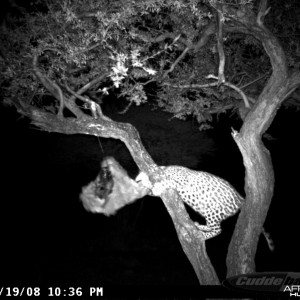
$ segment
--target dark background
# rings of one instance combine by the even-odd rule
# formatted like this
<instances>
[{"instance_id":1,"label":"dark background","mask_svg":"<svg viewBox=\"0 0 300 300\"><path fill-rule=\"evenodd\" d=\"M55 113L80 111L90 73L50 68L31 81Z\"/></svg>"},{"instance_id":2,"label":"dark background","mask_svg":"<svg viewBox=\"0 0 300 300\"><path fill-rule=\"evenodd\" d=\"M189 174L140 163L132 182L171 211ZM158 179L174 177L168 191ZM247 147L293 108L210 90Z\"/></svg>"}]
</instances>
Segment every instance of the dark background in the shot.
<instances>
[{"instance_id":1,"label":"dark background","mask_svg":"<svg viewBox=\"0 0 300 300\"><path fill-rule=\"evenodd\" d=\"M80 135L68 136L60 134L43 132L29 124L28 120L19 116L13 109L1 108L2 165L1 170L2 185L0 214L1 228L0 279L14 282L72 284L129 285L133 286L144 285L198 285L197 278L178 241L171 219L159 198L147 197L122 209L116 216L108 217L86 212L79 201L81 188L96 177L103 154L96 137ZM127 115L118 115L113 105L107 108L107 113L115 119L130 122L137 127L145 145L157 163L164 165L176 164L210 172L227 180L243 195L244 169L241 156L230 134L232 128L239 129L240 124L237 119L223 115L212 131L199 132L195 121L170 120L171 114L151 110L149 105L131 109ZM257 255L257 271L299 271L299 219L298 215L299 187L299 112L280 109L268 132L273 140L264 140L272 155L275 172L275 193L265 225L275 242L275 252L270 252L264 239L260 239ZM222 223L223 233L207 242L207 251L221 280L225 278L226 270L225 260L228 246L237 215ZM137 175L138 170L127 150L120 141L100 138L105 155L113 155L133 177Z\"/></svg>"}]
</instances>

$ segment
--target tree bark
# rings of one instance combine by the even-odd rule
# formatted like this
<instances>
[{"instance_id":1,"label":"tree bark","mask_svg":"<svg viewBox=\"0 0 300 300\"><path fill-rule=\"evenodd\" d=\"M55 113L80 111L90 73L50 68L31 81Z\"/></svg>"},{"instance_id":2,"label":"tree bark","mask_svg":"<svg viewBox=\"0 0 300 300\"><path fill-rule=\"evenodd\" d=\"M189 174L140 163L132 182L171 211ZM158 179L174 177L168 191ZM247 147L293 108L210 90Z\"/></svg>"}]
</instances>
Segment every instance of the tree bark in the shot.
<instances>
[{"instance_id":1,"label":"tree bark","mask_svg":"<svg viewBox=\"0 0 300 300\"><path fill-rule=\"evenodd\" d=\"M219 285L220 282L216 273L207 254L205 245L205 241L201 232L194 224L189 217L183 204L174 190L167 190L167 192L162 195L162 199L174 223L178 238L181 244L183 250L193 267L199 281L200 285Z\"/></svg>"},{"instance_id":2,"label":"tree bark","mask_svg":"<svg viewBox=\"0 0 300 300\"><path fill-rule=\"evenodd\" d=\"M273 71L271 76L266 86L260 95L257 101L249 112L239 133L233 132L233 137L239 148L242 154L244 165L246 170L245 181L245 190L246 194L245 205L242 207L229 248L227 259L227 277L254 272L255 270L255 255L260 234L272 199L274 187L274 173L270 153L265 147L261 139L262 136L269 127L275 116L279 107L286 98L300 83L300 73L299 71L289 75L285 55L283 49L278 41L264 26L262 20L268 11L266 8L266 1L262 0L263 3L254 24L252 17L248 19L243 15L241 19L236 18L239 24L234 28L227 28L228 30L242 32L253 35L262 42L264 48L270 59Z\"/></svg>"},{"instance_id":3,"label":"tree bark","mask_svg":"<svg viewBox=\"0 0 300 300\"><path fill-rule=\"evenodd\" d=\"M135 127L130 124L116 122L106 117L95 119L88 116L83 119L71 118L60 118L59 116L48 113L42 112L34 108L25 108L20 105L19 110L23 110L22 114L29 117L34 125L48 132L56 132L66 134L85 134L118 139L124 142L138 166L140 170L146 172L155 181L160 179L160 172L159 168L154 162L149 154L142 144L139 134ZM206 285L211 285L220 284L219 280L206 252L205 243L202 233L196 227L189 217L182 202L175 191L169 190L161 197L172 219L180 242L184 251L192 265L201 284Z\"/></svg>"},{"instance_id":4,"label":"tree bark","mask_svg":"<svg viewBox=\"0 0 300 300\"><path fill-rule=\"evenodd\" d=\"M243 134L234 133L233 136L243 156L244 163L246 170L245 184L246 198L245 203L237 222L236 227L229 248L227 259L228 277L237 275L250 273L255 271L255 264L254 260L259 237L272 199L274 186L274 176L271 158L268 150L266 149L261 141L259 134L255 132L255 126L250 127L251 131Z\"/></svg>"},{"instance_id":5,"label":"tree bark","mask_svg":"<svg viewBox=\"0 0 300 300\"><path fill-rule=\"evenodd\" d=\"M128 123L115 122L107 117L95 119L89 116L85 116L85 118L60 118L56 115L41 111L33 107L24 108L21 104L18 109L21 114L28 116L31 120L32 124L45 131L52 132L56 132L66 134L82 134L98 136L105 138L112 138L121 140L126 146L140 170L146 172L153 172L157 167L157 166L141 142L140 135L134 126Z\"/></svg>"}]
</instances>

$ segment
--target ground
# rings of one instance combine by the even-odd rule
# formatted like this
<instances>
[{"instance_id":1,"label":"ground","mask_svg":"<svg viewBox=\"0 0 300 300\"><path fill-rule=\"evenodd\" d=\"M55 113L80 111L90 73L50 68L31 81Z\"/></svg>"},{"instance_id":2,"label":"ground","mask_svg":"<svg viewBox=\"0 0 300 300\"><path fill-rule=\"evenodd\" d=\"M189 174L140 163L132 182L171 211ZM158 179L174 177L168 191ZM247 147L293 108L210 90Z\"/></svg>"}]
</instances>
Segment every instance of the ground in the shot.
<instances>
[{"instance_id":1,"label":"ground","mask_svg":"<svg viewBox=\"0 0 300 300\"><path fill-rule=\"evenodd\" d=\"M0 279L19 281L37 282L41 281L63 283L96 283L102 285L197 285L197 279L191 266L180 247L172 222L159 198L148 197L124 208L117 216L108 218L101 215L94 215L86 212L79 201L80 188L96 177L103 154L96 138L88 136L67 136L39 131L28 125L27 121L18 117L15 113L2 109L1 117L3 175L0 214L2 238ZM127 115L113 115L114 119L130 122L137 127L144 143L156 162L160 164L176 164L210 172L227 180L243 195L244 170L240 154L230 135L231 126L238 128L239 122L234 119L225 122L225 117L220 119L220 124L213 130L203 134L197 130L197 124L192 120L185 122L173 119L169 121L171 115L157 111L152 111L148 105L138 108L132 108ZM294 206L298 199L298 178L293 175L300 165L298 155L300 149L296 142L299 125L299 113L280 110L269 132L276 140L267 140L266 145L270 149L274 164L276 180L275 194L265 228L272 234L277 249L273 254L269 252L266 243L261 238L257 258L257 271L299 271L299 246L296 246L297 227L297 210ZM221 279L225 276L225 259L228 245L235 221L234 217L225 222L221 235L207 242L208 253ZM136 175L137 169L124 146L119 141L100 139L105 155L113 155L128 171L131 176ZM192 213L193 219L198 217Z\"/></svg>"}]
</instances>

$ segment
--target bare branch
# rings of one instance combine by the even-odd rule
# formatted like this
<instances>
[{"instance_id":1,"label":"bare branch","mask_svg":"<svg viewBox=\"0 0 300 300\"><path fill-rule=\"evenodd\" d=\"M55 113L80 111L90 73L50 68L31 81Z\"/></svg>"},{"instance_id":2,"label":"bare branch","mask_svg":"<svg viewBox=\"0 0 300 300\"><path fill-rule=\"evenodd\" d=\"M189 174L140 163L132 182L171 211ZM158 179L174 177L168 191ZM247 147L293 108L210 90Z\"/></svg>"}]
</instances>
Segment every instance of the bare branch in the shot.
<instances>
[{"instance_id":1,"label":"bare branch","mask_svg":"<svg viewBox=\"0 0 300 300\"><path fill-rule=\"evenodd\" d=\"M193 50L195 52L197 52L208 42L209 36L215 33L215 24L211 23L203 30L200 40L194 43L193 43L187 39L183 38L180 34L179 36L174 33L170 32L166 32L155 37L151 36L146 33L139 31L135 31L134 34L139 38L145 42L150 43L154 43L163 42L166 38L171 38L176 41L178 40L178 42Z\"/></svg>"},{"instance_id":2,"label":"bare branch","mask_svg":"<svg viewBox=\"0 0 300 300\"><path fill-rule=\"evenodd\" d=\"M224 82L223 84L237 91L241 96L244 102L246 108L250 108L250 105L247 97L243 91L239 88L233 84L228 82Z\"/></svg>"},{"instance_id":3,"label":"bare branch","mask_svg":"<svg viewBox=\"0 0 300 300\"><path fill-rule=\"evenodd\" d=\"M270 10L270 6L268 9L267 6L267 0L261 0L260 3L256 21L259 26L263 26L264 19L267 14L268 14Z\"/></svg>"},{"instance_id":4,"label":"bare branch","mask_svg":"<svg viewBox=\"0 0 300 300\"><path fill-rule=\"evenodd\" d=\"M170 38L174 39L175 40L178 36L178 34L169 32L166 32L156 37L153 37L149 35L146 33L139 31L135 31L134 34L135 35L139 38L145 42L150 43L154 43L163 42L165 39ZM179 36L178 41L183 44L190 48L193 46L191 42L190 42L186 39Z\"/></svg>"},{"instance_id":5,"label":"bare branch","mask_svg":"<svg viewBox=\"0 0 300 300\"><path fill-rule=\"evenodd\" d=\"M65 81L65 87L67 90L69 92L74 96L79 99L89 104L90 110L94 118L97 119L96 108L95 110L94 105L91 105L91 100L90 100L86 97L84 97L78 94L69 87Z\"/></svg>"},{"instance_id":6,"label":"bare branch","mask_svg":"<svg viewBox=\"0 0 300 300\"><path fill-rule=\"evenodd\" d=\"M40 71L37 65L38 58L40 54L41 53L47 50L52 51L54 51L60 53L60 51L50 48L48 48L41 51L36 51L33 57L33 69L37 77L48 91L58 100L60 104L58 114L58 116L61 120L63 117L63 113L64 107L68 108L77 118L82 117L80 118L84 117L84 116L83 112L79 109L78 109L74 103L70 102L66 99L65 98L61 89L56 83L51 80Z\"/></svg>"},{"instance_id":7,"label":"bare branch","mask_svg":"<svg viewBox=\"0 0 300 300\"><path fill-rule=\"evenodd\" d=\"M217 13L217 20L218 28L216 36L217 34L217 44L219 56L219 60L218 77L218 83L219 85L225 82L225 76L224 72L225 64L225 55L223 45L223 20L224 18L222 12L218 10Z\"/></svg>"},{"instance_id":8,"label":"bare branch","mask_svg":"<svg viewBox=\"0 0 300 300\"><path fill-rule=\"evenodd\" d=\"M128 102L130 103L121 111L117 113L121 114L125 114L129 109L132 105L133 103L133 101Z\"/></svg>"},{"instance_id":9,"label":"bare branch","mask_svg":"<svg viewBox=\"0 0 300 300\"><path fill-rule=\"evenodd\" d=\"M201 85L199 84L181 85L176 85L168 83L163 83L163 85L168 86L170 86L176 88L206 88L216 86L218 86L218 82L214 82L214 83L205 84ZM250 105L246 95L245 94L242 90L233 84L229 82L224 82L223 85L227 86L237 91L241 96L244 102L246 108L250 108ZM208 78L217 79L219 78L213 75L210 75L206 77Z\"/></svg>"},{"instance_id":10,"label":"bare branch","mask_svg":"<svg viewBox=\"0 0 300 300\"><path fill-rule=\"evenodd\" d=\"M146 61L155 57L166 51L172 47L180 38L181 35L177 35L179 36L176 36L170 45L165 45L164 49L161 49L163 50L157 52L150 56L145 58L142 60L140 61L142 62L146 62Z\"/></svg>"},{"instance_id":11,"label":"bare branch","mask_svg":"<svg viewBox=\"0 0 300 300\"><path fill-rule=\"evenodd\" d=\"M214 34L215 30L215 24L211 23L205 28L205 29L202 34L201 38L197 43L193 45L194 52L196 52L198 51L207 44L208 40L210 35Z\"/></svg>"},{"instance_id":12,"label":"bare branch","mask_svg":"<svg viewBox=\"0 0 300 300\"><path fill-rule=\"evenodd\" d=\"M223 85L227 86L237 91L241 96L244 102L246 108L250 108L249 102L246 95L245 94L242 90L233 84L229 82L224 82ZM219 78L213 75L209 75L209 76L206 77L208 78L217 79Z\"/></svg>"},{"instance_id":13,"label":"bare branch","mask_svg":"<svg viewBox=\"0 0 300 300\"><path fill-rule=\"evenodd\" d=\"M165 78L169 73L173 71L176 65L183 59L186 54L190 49L189 47L186 47L179 57L178 57L168 70L166 70L162 77L163 78Z\"/></svg>"},{"instance_id":14,"label":"bare branch","mask_svg":"<svg viewBox=\"0 0 300 300\"><path fill-rule=\"evenodd\" d=\"M47 90L58 100L60 104L58 114L59 118L63 118L64 101L64 97L62 91L58 85L53 81L51 80L40 71L37 65L38 58L39 56L38 52L36 52L33 57L33 70L36 76Z\"/></svg>"},{"instance_id":15,"label":"bare branch","mask_svg":"<svg viewBox=\"0 0 300 300\"><path fill-rule=\"evenodd\" d=\"M239 88L242 89L240 90L244 89L249 86L258 81L262 79L268 75L268 73L266 73L261 76L248 83L247 83Z\"/></svg>"},{"instance_id":16,"label":"bare branch","mask_svg":"<svg viewBox=\"0 0 300 300\"><path fill-rule=\"evenodd\" d=\"M106 71L104 74L103 74L98 77L97 77L88 83L76 92L76 95L80 95L84 93L89 89L104 79L108 74ZM68 100L73 101L75 100L77 96L74 95Z\"/></svg>"},{"instance_id":17,"label":"bare branch","mask_svg":"<svg viewBox=\"0 0 300 300\"><path fill-rule=\"evenodd\" d=\"M218 84L217 82L205 84L189 84L183 85L177 84L173 84L166 82L162 83L163 86L169 86L171 87L184 89L187 88L207 88L217 86Z\"/></svg>"},{"instance_id":18,"label":"bare branch","mask_svg":"<svg viewBox=\"0 0 300 300\"><path fill-rule=\"evenodd\" d=\"M88 104L93 117L96 119L98 118L97 114L98 112L99 117L105 120L111 121L109 120L112 120L104 115L100 106L100 105L90 99L86 96L84 97L80 95L74 91L65 83L65 87L67 90L69 92L75 97L79 99Z\"/></svg>"},{"instance_id":19,"label":"bare branch","mask_svg":"<svg viewBox=\"0 0 300 300\"><path fill-rule=\"evenodd\" d=\"M155 169L157 166L142 144L139 134L135 127L128 123L122 123L111 120L108 117L104 118L99 118L96 120L91 117L87 116L84 118L79 119L73 118L65 118L61 120L55 115L31 108L31 111L27 110L26 113L31 119L34 125L48 132L57 132L67 134L82 134L98 136L106 138L111 138L118 139L125 143L133 158L140 170L148 173L150 169Z\"/></svg>"}]
</instances>

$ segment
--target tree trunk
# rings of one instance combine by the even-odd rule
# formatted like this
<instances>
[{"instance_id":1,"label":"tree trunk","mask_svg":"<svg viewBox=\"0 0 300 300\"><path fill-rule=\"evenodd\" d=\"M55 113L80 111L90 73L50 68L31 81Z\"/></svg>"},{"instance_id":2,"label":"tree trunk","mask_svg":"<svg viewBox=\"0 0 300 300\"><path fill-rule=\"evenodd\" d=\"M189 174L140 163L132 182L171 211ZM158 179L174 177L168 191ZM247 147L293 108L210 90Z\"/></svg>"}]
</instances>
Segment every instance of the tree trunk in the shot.
<instances>
[{"instance_id":1,"label":"tree trunk","mask_svg":"<svg viewBox=\"0 0 300 300\"><path fill-rule=\"evenodd\" d=\"M242 208L229 248L227 259L228 276L249 273L255 271L255 265L254 260L258 241L268 210L273 195L274 183L274 177L271 159L269 151L265 148L261 139L262 135L268 128L273 120L280 105L286 97L289 92L291 87L290 82L294 81L287 77L287 73L285 68L283 68L280 73L274 71L267 85L257 101L253 109L249 112L239 133L234 132L233 136L242 154L244 165L246 170L245 183L245 189L246 195L245 204ZM278 62L282 66L284 66L284 58L278 57Z\"/></svg>"},{"instance_id":2,"label":"tree trunk","mask_svg":"<svg viewBox=\"0 0 300 300\"><path fill-rule=\"evenodd\" d=\"M233 136L242 154L244 165L246 169L245 184L245 189L246 195L245 204L242 208L229 248L227 259L227 277L256 271L254 261L258 240L272 199L274 186L274 175L270 153L264 146L261 137L268 128L273 120L279 107L289 93L295 89L300 83L300 72L296 72L288 76L284 58L277 56L278 60L279 66L283 67L280 72L275 70L268 83L252 110L248 114L242 127L239 133L233 132Z\"/></svg>"},{"instance_id":3,"label":"tree trunk","mask_svg":"<svg viewBox=\"0 0 300 300\"><path fill-rule=\"evenodd\" d=\"M227 277L242 274L250 273L255 271L255 255L260 234L272 199L274 187L274 175L272 163L269 151L264 147L261 137L269 127L275 117L277 110L290 93L293 92L300 83L300 71L289 74L285 54L279 42L276 38L263 24L263 20L268 12L266 0L262 0L258 14L256 19L249 14L237 14L235 18L236 23L235 26L227 27L227 31L236 31L254 35L262 44L269 57L273 72L268 82L253 107L245 118L244 123L239 133L233 132L233 137L242 153L244 165L246 170L245 181L245 188L246 196L245 203L241 210L229 248L227 259Z\"/></svg>"},{"instance_id":4,"label":"tree trunk","mask_svg":"<svg viewBox=\"0 0 300 300\"><path fill-rule=\"evenodd\" d=\"M258 134L253 130L249 130L243 135L237 134L233 134L235 140L243 155L246 170L245 189L247 197L236 226L229 248L227 259L228 277L243 274L251 273L255 271L255 264L254 260L259 237L272 199L274 186L274 174L270 155L268 150L264 147Z\"/></svg>"}]
</instances>

